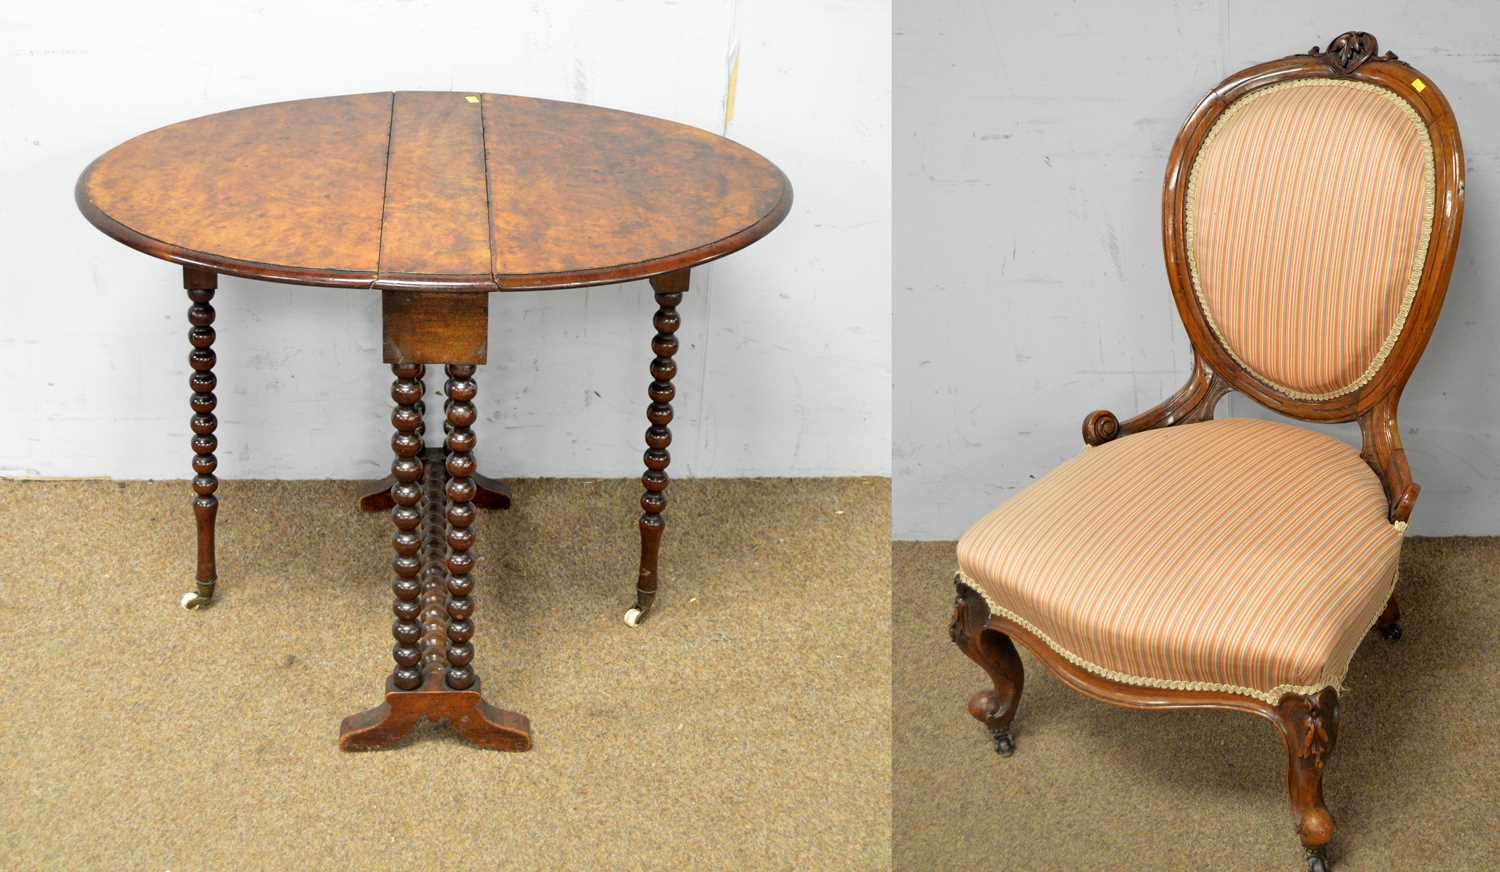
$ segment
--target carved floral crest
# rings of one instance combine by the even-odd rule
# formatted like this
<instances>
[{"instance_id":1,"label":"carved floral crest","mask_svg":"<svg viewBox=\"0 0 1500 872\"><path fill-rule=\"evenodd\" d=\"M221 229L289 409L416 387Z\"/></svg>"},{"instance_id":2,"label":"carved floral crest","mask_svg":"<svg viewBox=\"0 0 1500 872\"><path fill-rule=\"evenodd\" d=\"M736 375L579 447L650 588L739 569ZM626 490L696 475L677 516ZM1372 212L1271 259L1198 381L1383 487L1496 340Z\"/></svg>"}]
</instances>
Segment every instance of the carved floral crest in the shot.
<instances>
[{"instance_id":1,"label":"carved floral crest","mask_svg":"<svg viewBox=\"0 0 1500 872\"><path fill-rule=\"evenodd\" d=\"M1350 31L1335 37L1325 50L1315 46L1309 51L1310 55L1324 60L1339 74L1350 74L1363 64L1373 58L1384 61L1394 61L1398 59L1394 53L1387 51L1384 56L1377 57L1379 49L1376 37L1368 32Z\"/></svg>"}]
</instances>

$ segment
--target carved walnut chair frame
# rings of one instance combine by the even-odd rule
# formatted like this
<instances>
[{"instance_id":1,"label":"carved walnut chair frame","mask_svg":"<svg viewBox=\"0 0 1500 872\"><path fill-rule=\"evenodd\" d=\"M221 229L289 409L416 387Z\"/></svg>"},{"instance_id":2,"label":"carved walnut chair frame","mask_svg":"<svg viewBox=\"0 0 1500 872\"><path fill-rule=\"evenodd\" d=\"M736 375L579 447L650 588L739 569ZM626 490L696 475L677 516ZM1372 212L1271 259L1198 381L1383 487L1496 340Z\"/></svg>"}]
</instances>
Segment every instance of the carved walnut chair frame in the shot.
<instances>
[{"instance_id":1,"label":"carved walnut chair frame","mask_svg":"<svg viewBox=\"0 0 1500 872\"><path fill-rule=\"evenodd\" d=\"M1202 100L1182 128L1171 150L1163 192L1163 242L1170 286L1195 355L1187 384L1160 405L1123 422L1107 410L1092 412L1082 424L1085 443L1096 446L1126 434L1212 419L1218 400L1235 389L1285 416L1308 421L1360 423L1363 457L1379 478L1388 501L1390 522L1404 530L1420 490L1410 472L1397 425L1397 402L1428 341L1445 296L1458 243L1464 201L1464 160L1455 119L1441 91L1425 76L1389 52L1379 57L1377 42L1369 33L1351 32L1337 37L1327 48L1250 67L1227 78ZM1249 373L1219 342L1206 319L1190 278L1184 229L1188 175L1199 150L1215 121L1233 101L1253 90L1281 82L1310 78L1337 78L1371 83L1391 90L1414 108L1429 131L1434 156L1435 190L1432 230L1424 269L1408 318L1386 360L1364 386L1326 401L1289 397ZM972 696L968 711L988 729L1002 757L1014 752L1010 728L1024 686L1023 666L1012 641L1026 646L1050 672L1076 691L1114 705L1139 710L1214 708L1246 712L1264 717L1277 726L1287 755L1288 785L1296 831L1305 850L1308 870L1327 870L1326 848L1335 828L1322 796L1323 773L1338 736L1338 692L1330 686L1310 695L1288 694L1274 704L1231 692L1173 690L1129 685L1101 677L1069 662L1027 629L990 611L982 595L959 582L950 633L954 643L987 672L994 686ZM1376 627L1389 639L1400 638L1399 611L1393 594Z\"/></svg>"}]
</instances>

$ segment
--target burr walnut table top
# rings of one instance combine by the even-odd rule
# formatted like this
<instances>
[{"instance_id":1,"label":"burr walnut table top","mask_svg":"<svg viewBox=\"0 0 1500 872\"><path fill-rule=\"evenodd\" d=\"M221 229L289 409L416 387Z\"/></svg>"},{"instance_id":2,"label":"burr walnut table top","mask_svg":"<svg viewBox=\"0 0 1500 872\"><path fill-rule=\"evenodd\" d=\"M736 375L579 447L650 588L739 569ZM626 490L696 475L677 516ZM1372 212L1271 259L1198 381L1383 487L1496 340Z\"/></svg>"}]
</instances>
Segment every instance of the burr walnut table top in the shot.
<instances>
[{"instance_id":1,"label":"burr walnut table top","mask_svg":"<svg viewBox=\"0 0 1500 872\"><path fill-rule=\"evenodd\" d=\"M460 291L559 288L643 278L695 266L745 247L771 231L786 215L793 195L780 169L751 150L703 130L655 118L578 104L510 96L453 92L384 92L277 103L205 116L143 134L103 154L80 177L75 194L80 208L92 224L122 243L173 262L251 278L321 286Z\"/></svg>"}]
</instances>

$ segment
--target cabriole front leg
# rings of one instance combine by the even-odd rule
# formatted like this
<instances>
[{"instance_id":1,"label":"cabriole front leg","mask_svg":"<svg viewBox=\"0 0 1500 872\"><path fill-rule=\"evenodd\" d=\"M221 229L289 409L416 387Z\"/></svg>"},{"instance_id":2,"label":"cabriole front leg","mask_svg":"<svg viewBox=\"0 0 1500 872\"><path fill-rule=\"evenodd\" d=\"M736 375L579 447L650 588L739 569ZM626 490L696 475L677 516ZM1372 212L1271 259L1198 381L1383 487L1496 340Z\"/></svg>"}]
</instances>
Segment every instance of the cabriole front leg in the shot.
<instances>
[{"instance_id":1,"label":"cabriole front leg","mask_svg":"<svg viewBox=\"0 0 1500 872\"><path fill-rule=\"evenodd\" d=\"M636 604L624 614L627 625L638 626L649 613L659 586L658 562L660 545L666 522L669 451L672 436L669 425L673 418L674 378L678 369L674 359L680 343L675 335L681 323L677 308L689 286L689 271L683 270L651 278L658 309L653 319L656 332L652 342L654 358L649 369L653 379L648 389L650 403L647 414L649 426L645 434L646 450L643 458L646 469L641 481L645 490L640 501L642 513L639 519L641 547L636 590Z\"/></svg>"},{"instance_id":2,"label":"cabriole front leg","mask_svg":"<svg viewBox=\"0 0 1500 872\"><path fill-rule=\"evenodd\" d=\"M1014 753L1015 745L1010 729L1024 685L1024 669L1014 644L1009 637L988 627L990 611L983 597L955 576L956 594L954 612L950 626L950 638L967 656L983 668L991 679L992 687L975 693L968 702L968 712L984 726L991 737L997 753L1007 757Z\"/></svg>"},{"instance_id":3,"label":"cabriole front leg","mask_svg":"<svg viewBox=\"0 0 1500 872\"><path fill-rule=\"evenodd\" d=\"M192 417L189 422L192 430L194 510L197 540L195 589L181 596L180 604L187 609L205 608L212 603L217 581L214 535L218 502L216 494L218 480L214 474L217 467L216 448L216 377L212 371L217 359L212 346L216 336L214 328L215 310L211 304L217 285L215 272L186 267L184 271L184 286L192 304L187 312L190 323L189 339L192 347L189 357Z\"/></svg>"},{"instance_id":4,"label":"cabriole front leg","mask_svg":"<svg viewBox=\"0 0 1500 872\"><path fill-rule=\"evenodd\" d=\"M1276 713L1288 760L1288 788L1298 835L1304 849L1307 872L1326 872L1329 868L1326 849L1334 834L1334 821L1324 802L1322 787L1326 763L1336 744L1339 718L1337 691L1327 687L1315 695L1287 695L1277 704Z\"/></svg>"}]
</instances>

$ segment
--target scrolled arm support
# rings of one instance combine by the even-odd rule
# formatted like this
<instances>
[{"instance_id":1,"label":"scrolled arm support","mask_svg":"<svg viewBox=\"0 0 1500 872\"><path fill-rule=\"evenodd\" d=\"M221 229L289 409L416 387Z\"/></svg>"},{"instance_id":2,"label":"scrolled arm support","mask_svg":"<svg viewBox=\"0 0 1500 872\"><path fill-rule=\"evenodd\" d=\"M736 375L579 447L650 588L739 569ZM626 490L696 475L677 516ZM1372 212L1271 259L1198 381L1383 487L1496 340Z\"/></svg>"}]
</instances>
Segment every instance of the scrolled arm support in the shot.
<instances>
[{"instance_id":1,"label":"scrolled arm support","mask_svg":"<svg viewBox=\"0 0 1500 872\"><path fill-rule=\"evenodd\" d=\"M1195 353L1192 372L1187 383L1183 387L1162 403L1141 414L1122 422L1112 412L1101 410L1090 413L1083 422L1082 432L1085 445L1098 446L1121 436L1172 425L1212 420L1217 402L1232 389L1230 384L1211 370Z\"/></svg>"},{"instance_id":2,"label":"scrolled arm support","mask_svg":"<svg viewBox=\"0 0 1500 872\"><path fill-rule=\"evenodd\" d=\"M1084 420L1082 430L1084 442L1091 446L1101 445L1121 436L1167 426L1211 420L1218 401L1233 388L1229 383L1210 369L1195 353L1192 373L1187 383L1164 402L1139 415L1121 422L1114 413L1104 410L1092 412ZM1400 524L1407 524L1421 488L1413 479L1400 438L1396 415L1397 396L1387 396L1360 416L1359 421L1362 433L1362 456L1380 479L1389 503L1389 521Z\"/></svg>"},{"instance_id":3,"label":"scrolled arm support","mask_svg":"<svg viewBox=\"0 0 1500 872\"><path fill-rule=\"evenodd\" d=\"M1095 410L1084 419L1082 431L1085 444L1095 446L1108 442L1120 435L1120 423L1115 414L1107 410Z\"/></svg>"},{"instance_id":4,"label":"scrolled arm support","mask_svg":"<svg viewBox=\"0 0 1500 872\"><path fill-rule=\"evenodd\" d=\"M1414 482L1400 438L1396 414L1396 397L1388 396L1360 416L1359 420L1362 436L1361 456L1371 467L1380 479L1389 503L1389 520L1394 524L1406 524L1409 519L1420 492L1420 486Z\"/></svg>"}]
</instances>

